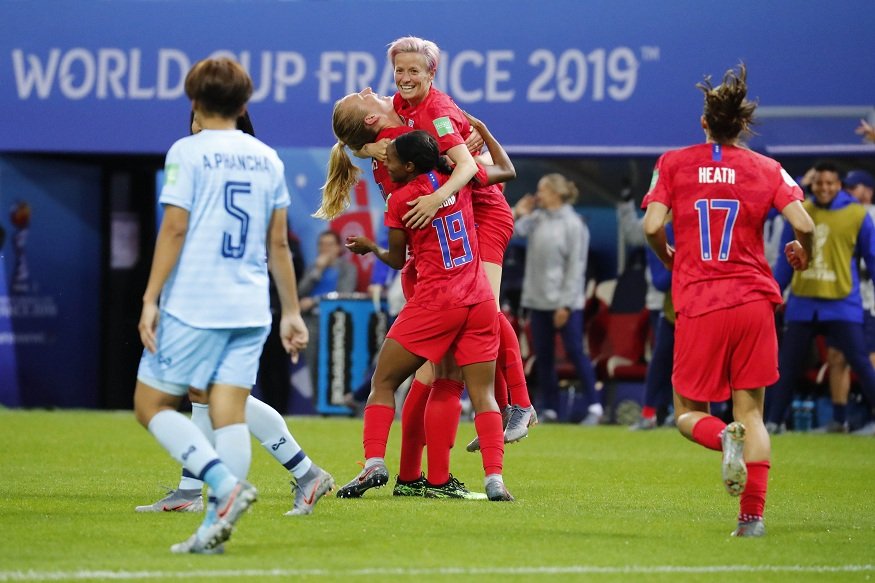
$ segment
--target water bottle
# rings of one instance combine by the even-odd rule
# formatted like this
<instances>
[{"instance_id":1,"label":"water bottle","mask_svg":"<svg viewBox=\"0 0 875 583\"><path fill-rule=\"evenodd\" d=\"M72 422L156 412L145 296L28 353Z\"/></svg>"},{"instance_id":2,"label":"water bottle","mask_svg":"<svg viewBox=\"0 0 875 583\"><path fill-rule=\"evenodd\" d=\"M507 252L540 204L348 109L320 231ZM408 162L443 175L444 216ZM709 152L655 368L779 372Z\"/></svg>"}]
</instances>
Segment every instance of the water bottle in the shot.
<instances>
[{"instance_id":1,"label":"water bottle","mask_svg":"<svg viewBox=\"0 0 875 583\"><path fill-rule=\"evenodd\" d=\"M794 399L792 402L791 407L793 423L793 429L796 431L801 431L804 424L803 416L802 403L801 399Z\"/></svg>"},{"instance_id":2,"label":"water bottle","mask_svg":"<svg viewBox=\"0 0 875 583\"><path fill-rule=\"evenodd\" d=\"M814 401L810 399L802 400L802 426L798 429L801 431L810 431L813 426L813 421L815 405Z\"/></svg>"}]
</instances>

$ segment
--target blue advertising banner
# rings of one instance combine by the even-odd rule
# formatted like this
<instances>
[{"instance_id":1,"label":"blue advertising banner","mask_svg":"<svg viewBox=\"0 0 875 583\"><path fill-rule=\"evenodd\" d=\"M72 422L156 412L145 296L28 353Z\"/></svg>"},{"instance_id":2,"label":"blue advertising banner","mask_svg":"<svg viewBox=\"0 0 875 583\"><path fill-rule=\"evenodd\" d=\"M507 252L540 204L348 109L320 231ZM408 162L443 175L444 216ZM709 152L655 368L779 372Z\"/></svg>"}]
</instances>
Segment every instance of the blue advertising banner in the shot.
<instances>
[{"instance_id":1,"label":"blue advertising banner","mask_svg":"<svg viewBox=\"0 0 875 583\"><path fill-rule=\"evenodd\" d=\"M760 145L775 148L862 147L853 132L861 116L873 117L875 54L870 40L875 4L869 0L846 0L836 3L740 0L730 3L698 0L585 2L574 0L482 0L478 2L373 0L369 1L133 1L59 0L51 2L5 2L0 23L0 106L7 114L0 137L0 151L48 151L162 153L187 127L183 77L193 62L211 55L229 55L247 66L256 86L250 108L261 139L276 147L325 147L334 142L329 122L334 101L367 85L384 94L395 92L392 71L384 52L390 41L409 33L434 40L443 51L435 82L463 107L487 121L512 154L649 154L700 140L701 95L693 86L709 73L718 81L724 70L743 60L749 65L751 95L761 103Z\"/></svg>"},{"instance_id":2,"label":"blue advertising banner","mask_svg":"<svg viewBox=\"0 0 875 583\"><path fill-rule=\"evenodd\" d=\"M98 401L100 266L102 261L100 239L100 174L97 168L81 165L3 158L0 162L0 257L0 405L16 406L97 407Z\"/></svg>"}]
</instances>

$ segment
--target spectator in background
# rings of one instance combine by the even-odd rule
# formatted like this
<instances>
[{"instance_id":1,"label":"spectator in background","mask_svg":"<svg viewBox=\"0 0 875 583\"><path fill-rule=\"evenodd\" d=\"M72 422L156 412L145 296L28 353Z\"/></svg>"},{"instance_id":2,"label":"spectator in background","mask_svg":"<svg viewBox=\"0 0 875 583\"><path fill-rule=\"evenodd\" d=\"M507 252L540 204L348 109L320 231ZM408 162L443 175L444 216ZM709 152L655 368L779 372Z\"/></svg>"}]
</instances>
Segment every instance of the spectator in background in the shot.
<instances>
[{"instance_id":1,"label":"spectator in background","mask_svg":"<svg viewBox=\"0 0 875 583\"><path fill-rule=\"evenodd\" d=\"M822 425L818 430L830 433L847 433L849 429L846 412L851 381L850 376L850 368L842 352L829 345L827 359L829 366L829 384L834 418L827 424ZM875 366L875 286L865 266L860 265L860 292L863 308L863 319L864 339L870 362ZM875 206L872 205L873 191L875 187L875 178L864 170L853 170L848 173L843 181L844 189L866 208L870 218L875 222ZM854 433L875 434L875 419L872 423Z\"/></svg>"},{"instance_id":2,"label":"spectator in background","mask_svg":"<svg viewBox=\"0 0 875 583\"><path fill-rule=\"evenodd\" d=\"M312 266L306 270L305 274L299 285L301 311L310 334L310 340L305 352L304 366L309 370L313 387L318 385L318 359L320 342L319 335L319 312L318 308L321 297L331 292L350 293L356 290L358 276L355 266L343 257L345 251L338 233L332 230L325 230L318 236L317 256Z\"/></svg>"},{"instance_id":3,"label":"spectator in background","mask_svg":"<svg viewBox=\"0 0 875 583\"><path fill-rule=\"evenodd\" d=\"M654 330L654 345L645 380L645 400L640 419L629 428L633 430L655 429L657 422L657 408L670 405L672 392L671 375L673 360L674 332L674 313L668 291L671 283L671 274L648 247L647 251L645 275L647 286L645 305L649 312L649 330ZM621 202L616 207L619 229L627 245L636 246L647 246L643 230L643 217L639 217L635 205L631 188L627 186L620 193ZM666 418L666 424L672 423L673 415ZM662 347L656 346L661 337ZM664 308L667 304L670 308L667 312Z\"/></svg>"},{"instance_id":4,"label":"spectator in background","mask_svg":"<svg viewBox=\"0 0 875 583\"><path fill-rule=\"evenodd\" d=\"M663 304L655 323L651 325L654 332L654 340L651 360L648 366L645 381L645 398L640 419L629 428L634 431L653 429L657 427L657 414L659 409L670 404L672 399L672 384L671 379L673 362L675 321L676 317L670 291L672 274L661 262L656 254L648 247L647 254L648 270L653 287L663 295ZM674 235L670 222L666 227L666 233L669 244L674 245ZM672 420L668 418L666 425Z\"/></svg>"},{"instance_id":5,"label":"spectator in background","mask_svg":"<svg viewBox=\"0 0 875 583\"><path fill-rule=\"evenodd\" d=\"M784 330L779 359L780 378L768 393L767 429L773 433L782 431L795 384L816 333L825 334L828 345L839 348L860 378L862 387L870 406L875 406L875 370L869 360L863 333L863 310L860 293L860 279L857 256L862 256L867 266L875 267L875 224L855 198L842 190L838 168L831 162L820 162L814 166L815 173L811 186L813 197L805 201L804 206L815 222L815 243L809 271L794 273L787 261L778 261L774 275L782 289L790 285L784 316ZM842 426L846 421L846 407L840 399L833 406L833 422ZM784 237L785 242L792 238L792 231L787 227Z\"/></svg>"},{"instance_id":6,"label":"spectator in background","mask_svg":"<svg viewBox=\"0 0 875 583\"><path fill-rule=\"evenodd\" d=\"M577 186L559 173L547 174L539 180L536 195L525 194L514 207L516 236L528 238L521 305L528 311L536 360L537 372L543 419L557 421L559 408L559 390L555 361L555 334L560 333L568 357L574 366L584 390L588 404L588 414L582 423L593 425L598 423L603 415L603 408L596 393L593 367L583 348L583 329L584 282L590 235L587 226L572 206L578 195Z\"/></svg>"}]
</instances>

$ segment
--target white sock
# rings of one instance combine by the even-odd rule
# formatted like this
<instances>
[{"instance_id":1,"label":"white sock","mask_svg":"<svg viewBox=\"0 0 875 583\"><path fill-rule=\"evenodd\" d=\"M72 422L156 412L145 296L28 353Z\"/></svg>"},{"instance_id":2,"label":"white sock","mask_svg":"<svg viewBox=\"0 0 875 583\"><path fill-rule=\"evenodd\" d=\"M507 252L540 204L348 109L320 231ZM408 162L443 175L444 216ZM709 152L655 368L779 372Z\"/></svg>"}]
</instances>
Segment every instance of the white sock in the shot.
<instances>
[{"instance_id":1,"label":"white sock","mask_svg":"<svg viewBox=\"0 0 875 583\"><path fill-rule=\"evenodd\" d=\"M247 423L252 434L261 444L266 451L297 478L303 477L312 466L312 462L292 436L284 419L277 411L262 401L250 396L246 401L246 415Z\"/></svg>"},{"instance_id":2,"label":"white sock","mask_svg":"<svg viewBox=\"0 0 875 583\"><path fill-rule=\"evenodd\" d=\"M209 409L207 404L192 403L192 409L191 420L206 437L211 444L214 444L214 437L212 425L209 415ZM189 472L184 469L178 487L181 490L189 490L202 489L203 483L201 480L191 476Z\"/></svg>"},{"instance_id":3,"label":"white sock","mask_svg":"<svg viewBox=\"0 0 875 583\"><path fill-rule=\"evenodd\" d=\"M248 427L244 422L215 429L216 445L216 451L222 461L236 478L243 481L247 477L251 462L251 446Z\"/></svg>"},{"instance_id":4,"label":"white sock","mask_svg":"<svg viewBox=\"0 0 875 583\"><path fill-rule=\"evenodd\" d=\"M148 430L168 452L175 459L194 476L200 476L206 466L219 457L216 451L203 434L187 417L175 411L169 410L163 410L156 414L149 423Z\"/></svg>"}]
</instances>

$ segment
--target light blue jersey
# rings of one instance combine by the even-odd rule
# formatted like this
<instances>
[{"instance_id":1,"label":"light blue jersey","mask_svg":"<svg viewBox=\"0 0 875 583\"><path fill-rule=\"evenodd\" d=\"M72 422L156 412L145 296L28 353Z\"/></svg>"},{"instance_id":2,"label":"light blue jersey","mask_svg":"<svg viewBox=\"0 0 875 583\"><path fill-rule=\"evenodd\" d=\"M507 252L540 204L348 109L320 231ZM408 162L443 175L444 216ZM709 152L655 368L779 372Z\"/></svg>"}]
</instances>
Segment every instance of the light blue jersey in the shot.
<instances>
[{"instance_id":1,"label":"light blue jersey","mask_svg":"<svg viewBox=\"0 0 875 583\"><path fill-rule=\"evenodd\" d=\"M290 200L284 177L284 165L274 150L239 130L203 130L198 134L178 140L167 153L165 167L165 182L159 200L160 204L180 207L190 212L188 230L179 259L162 290L161 308L189 326L200 328L239 328L269 325L271 321L266 246L269 222L274 209L288 207Z\"/></svg>"}]
</instances>

